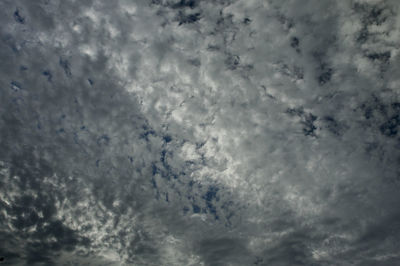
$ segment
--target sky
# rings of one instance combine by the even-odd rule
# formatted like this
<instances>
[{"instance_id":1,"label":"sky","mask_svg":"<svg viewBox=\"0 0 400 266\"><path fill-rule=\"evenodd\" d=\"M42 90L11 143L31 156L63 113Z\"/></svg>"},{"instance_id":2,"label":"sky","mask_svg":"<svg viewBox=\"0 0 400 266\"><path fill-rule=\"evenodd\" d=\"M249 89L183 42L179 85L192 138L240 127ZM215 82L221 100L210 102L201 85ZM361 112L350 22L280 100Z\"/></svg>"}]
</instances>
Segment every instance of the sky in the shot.
<instances>
[{"instance_id":1,"label":"sky","mask_svg":"<svg viewBox=\"0 0 400 266\"><path fill-rule=\"evenodd\" d=\"M396 0L303 0L78 0L1 0L0 9L0 265L60 265L237 266L258 265L281 266L385 266L400 265L400 98L400 2Z\"/></svg>"}]
</instances>

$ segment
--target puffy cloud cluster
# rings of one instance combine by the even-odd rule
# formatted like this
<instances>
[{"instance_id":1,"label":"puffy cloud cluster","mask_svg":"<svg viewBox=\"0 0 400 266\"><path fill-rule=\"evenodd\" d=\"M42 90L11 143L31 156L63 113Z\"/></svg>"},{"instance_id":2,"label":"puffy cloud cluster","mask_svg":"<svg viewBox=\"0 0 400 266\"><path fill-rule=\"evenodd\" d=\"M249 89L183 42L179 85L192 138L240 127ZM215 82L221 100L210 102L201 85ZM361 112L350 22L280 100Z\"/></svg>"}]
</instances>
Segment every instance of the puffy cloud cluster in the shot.
<instances>
[{"instance_id":1,"label":"puffy cloud cluster","mask_svg":"<svg viewBox=\"0 0 400 266\"><path fill-rule=\"evenodd\" d=\"M397 1L231 1L165 0L75 1L71 0L7 1L0 2L0 46L0 178L0 256L9 264L148 265L395 265L399 260L398 199L400 102L398 90L400 6Z\"/></svg>"}]
</instances>

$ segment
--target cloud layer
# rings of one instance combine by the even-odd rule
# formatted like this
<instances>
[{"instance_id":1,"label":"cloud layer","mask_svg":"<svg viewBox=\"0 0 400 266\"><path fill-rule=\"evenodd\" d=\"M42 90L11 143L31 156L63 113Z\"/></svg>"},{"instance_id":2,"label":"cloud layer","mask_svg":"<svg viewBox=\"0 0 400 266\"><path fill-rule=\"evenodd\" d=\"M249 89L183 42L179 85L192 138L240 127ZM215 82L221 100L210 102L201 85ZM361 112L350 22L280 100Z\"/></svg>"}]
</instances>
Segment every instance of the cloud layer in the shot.
<instances>
[{"instance_id":1,"label":"cloud layer","mask_svg":"<svg viewBox=\"0 0 400 266\"><path fill-rule=\"evenodd\" d=\"M399 152L400 99L399 80L400 6L397 1L360 0L348 1L199 1L195 0L85 1L13 1L5 0L0 3L0 188L0 263L15 265L396 265L399 261Z\"/></svg>"}]
</instances>

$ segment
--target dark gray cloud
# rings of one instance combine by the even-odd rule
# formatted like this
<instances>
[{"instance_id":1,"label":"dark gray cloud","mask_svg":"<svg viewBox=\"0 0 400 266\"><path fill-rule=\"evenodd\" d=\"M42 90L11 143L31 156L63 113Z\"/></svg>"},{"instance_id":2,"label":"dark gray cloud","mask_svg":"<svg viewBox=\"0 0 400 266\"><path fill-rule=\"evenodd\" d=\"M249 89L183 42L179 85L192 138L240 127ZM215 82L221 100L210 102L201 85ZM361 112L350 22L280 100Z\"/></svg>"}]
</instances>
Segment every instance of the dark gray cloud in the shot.
<instances>
[{"instance_id":1,"label":"dark gray cloud","mask_svg":"<svg viewBox=\"0 0 400 266\"><path fill-rule=\"evenodd\" d=\"M399 265L399 154L400 107L398 71L399 67L399 4L395 1L364 0L344 1L168 1L56 1L6 1L0 3L0 211L0 264L18 265Z\"/></svg>"}]
</instances>

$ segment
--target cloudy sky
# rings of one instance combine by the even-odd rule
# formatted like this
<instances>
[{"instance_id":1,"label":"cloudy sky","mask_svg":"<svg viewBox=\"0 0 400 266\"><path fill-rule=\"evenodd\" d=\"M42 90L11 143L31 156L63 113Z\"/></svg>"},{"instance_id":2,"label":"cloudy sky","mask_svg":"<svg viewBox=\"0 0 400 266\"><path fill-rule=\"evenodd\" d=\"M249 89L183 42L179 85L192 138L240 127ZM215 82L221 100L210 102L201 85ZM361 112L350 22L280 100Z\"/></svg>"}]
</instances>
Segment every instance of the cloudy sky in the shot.
<instances>
[{"instance_id":1,"label":"cloudy sky","mask_svg":"<svg viewBox=\"0 0 400 266\"><path fill-rule=\"evenodd\" d=\"M88 265L245 266L249 265L294 266L358 265L363 266L400 265L400 53L400 2L396 0L120 0L1 0L0 9L0 265Z\"/></svg>"}]
</instances>

